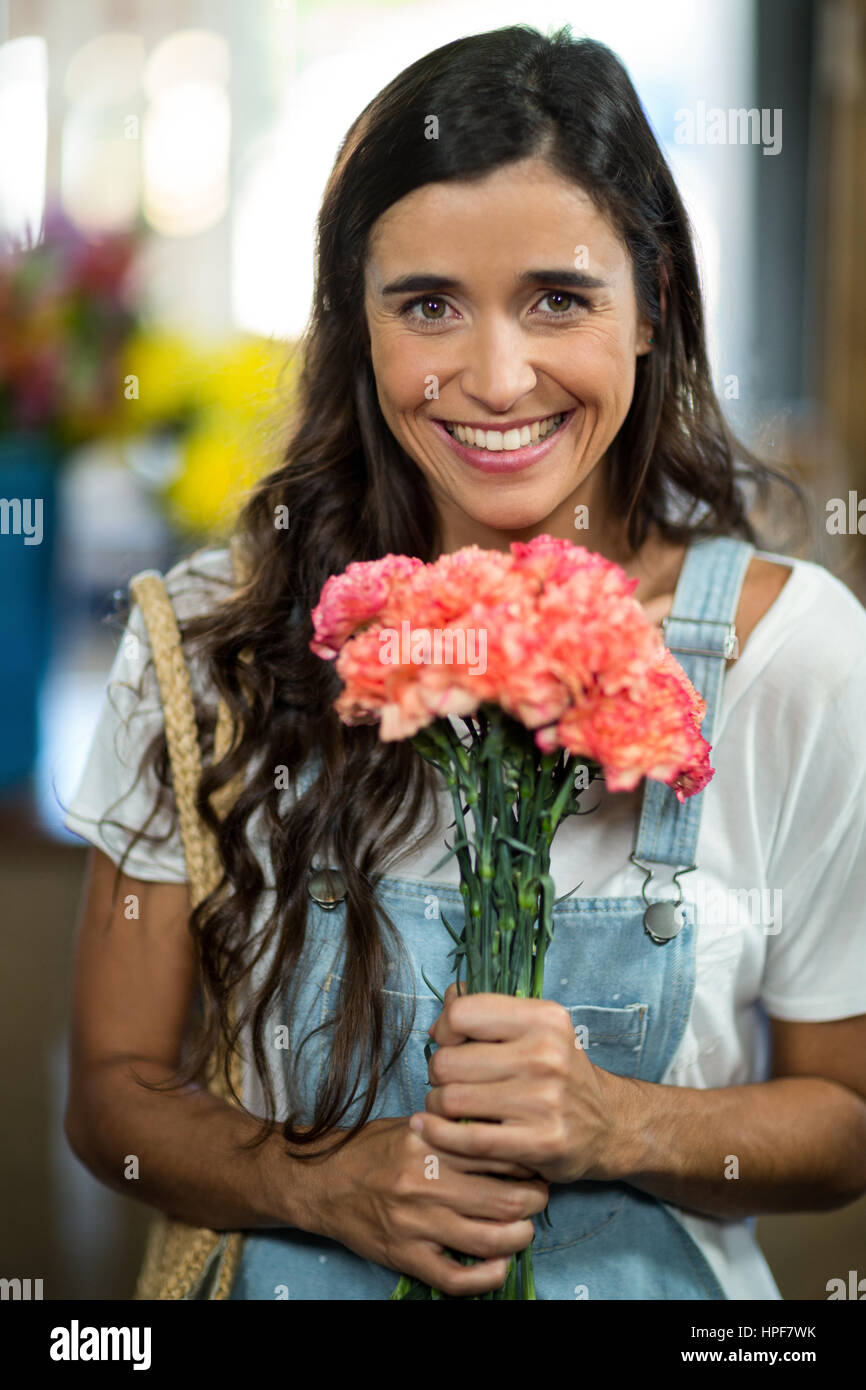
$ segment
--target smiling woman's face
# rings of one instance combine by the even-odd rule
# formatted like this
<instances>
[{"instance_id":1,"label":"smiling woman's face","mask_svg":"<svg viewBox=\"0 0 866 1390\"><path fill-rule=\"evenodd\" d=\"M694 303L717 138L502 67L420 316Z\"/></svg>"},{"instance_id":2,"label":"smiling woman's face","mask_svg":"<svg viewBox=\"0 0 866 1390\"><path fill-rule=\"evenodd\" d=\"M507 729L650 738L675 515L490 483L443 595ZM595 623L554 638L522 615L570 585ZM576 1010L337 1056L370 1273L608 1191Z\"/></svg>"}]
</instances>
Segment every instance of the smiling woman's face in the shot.
<instances>
[{"instance_id":1,"label":"smiling woman's face","mask_svg":"<svg viewBox=\"0 0 866 1390\"><path fill-rule=\"evenodd\" d=\"M392 206L373 226L365 276L365 310L379 404L392 433L426 476L438 511L443 550L471 543L500 548L546 531L606 551L617 519L603 516L599 463L626 418L633 394L636 357L649 350L650 324L637 313L630 259L614 228L580 188L535 158L504 166L479 181L426 184ZM576 504L588 504L589 530L575 530ZM544 423L566 416L546 440ZM488 447L479 449L479 428Z\"/></svg>"}]
</instances>

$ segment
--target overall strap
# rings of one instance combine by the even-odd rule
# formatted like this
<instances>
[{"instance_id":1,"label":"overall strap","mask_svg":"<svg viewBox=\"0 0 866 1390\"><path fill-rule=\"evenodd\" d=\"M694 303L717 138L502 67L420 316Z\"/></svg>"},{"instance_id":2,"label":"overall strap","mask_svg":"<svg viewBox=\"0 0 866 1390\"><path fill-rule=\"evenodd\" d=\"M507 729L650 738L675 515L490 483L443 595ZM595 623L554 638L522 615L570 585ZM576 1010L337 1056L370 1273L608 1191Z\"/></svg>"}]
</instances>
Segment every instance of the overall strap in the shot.
<instances>
[{"instance_id":1,"label":"overall strap","mask_svg":"<svg viewBox=\"0 0 866 1390\"><path fill-rule=\"evenodd\" d=\"M726 659L737 656L737 639L734 623L743 581L755 548L750 542L734 537L701 537L690 543L679 577L670 617L663 622L664 641L706 702L706 712L700 728L703 736L711 745L720 703ZM695 854L703 805L703 793L696 793L681 804L670 787L661 782L646 779L633 859L639 862L648 861L690 868L696 867Z\"/></svg>"}]
</instances>

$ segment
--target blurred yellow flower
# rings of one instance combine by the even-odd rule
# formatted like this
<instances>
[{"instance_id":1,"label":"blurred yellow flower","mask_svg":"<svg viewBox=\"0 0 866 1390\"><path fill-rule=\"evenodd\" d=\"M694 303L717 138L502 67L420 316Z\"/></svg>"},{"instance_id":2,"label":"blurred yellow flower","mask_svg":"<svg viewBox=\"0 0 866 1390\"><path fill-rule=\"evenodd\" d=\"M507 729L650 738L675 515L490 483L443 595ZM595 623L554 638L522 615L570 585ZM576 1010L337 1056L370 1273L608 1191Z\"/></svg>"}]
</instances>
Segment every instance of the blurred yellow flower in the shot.
<instances>
[{"instance_id":1,"label":"blurred yellow flower","mask_svg":"<svg viewBox=\"0 0 866 1390\"><path fill-rule=\"evenodd\" d=\"M123 407L121 413L121 425L124 433L140 434L154 428L163 428L187 421L201 403L201 382L207 367L207 356L189 339L166 330L150 330L133 335L127 345L123 359Z\"/></svg>"},{"instance_id":2,"label":"blurred yellow flower","mask_svg":"<svg viewBox=\"0 0 866 1390\"><path fill-rule=\"evenodd\" d=\"M286 392L291 393L292 373L291 346L285 342L247 336L223 345L208 354L203 363L201 387L202 396L228 409L255 415L273 409L276 399Z\"/></svg>"},{"instance_id":3,"label":"blurred yellow flower","mask_svg":"<svg viewBox=\"0 0 866 1390\"><path fill-rule=\"evenodd\" d=\"M259 422L244 418L237 412L215 407L207 412L181 443L181 469L164 492L169 515L176 526L185 531L215 537L228 534L245 494L262 475L279 464L280 457L276 439L265 434Z\"/></svg>"},{"instance_id":4,"label":"blurred yellow flower","mask_svg":"<svg viewBox=\"0 0 866 1390\"><path fill-rule=\"evenodd\" d=\"M217 536L228 532L246 491L266 472L278 465L294 399L294 389L299 367L292 343L246 335L214 344L203 344L172 332L151 330L137 335L128 346L123 367L127 384L124 418L118 433L129 435L169 429L178 436L180 469L162 493L173 524L190 533Z\"/></svg>"}]
</instances>

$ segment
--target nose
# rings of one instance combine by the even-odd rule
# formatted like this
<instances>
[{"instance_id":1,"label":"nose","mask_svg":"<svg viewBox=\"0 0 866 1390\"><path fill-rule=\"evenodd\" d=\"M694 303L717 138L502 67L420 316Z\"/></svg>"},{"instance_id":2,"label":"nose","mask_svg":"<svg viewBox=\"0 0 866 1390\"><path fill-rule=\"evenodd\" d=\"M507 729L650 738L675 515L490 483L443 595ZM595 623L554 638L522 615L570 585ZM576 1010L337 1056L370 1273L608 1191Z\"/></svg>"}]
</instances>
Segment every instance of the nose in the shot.
<instances>
[{"instance_id":1,"label":"nose","mask_svg":"<svg viewBox=\"0 0 866 1390\"><path fill-rule=\"evenodd\" d=\"M474 331L463 339L466 350L466 364L460 376L463 392L491 415L510 412L518 401L533 390L537 381L536 371L529 359L526 339L517 325L499 320L488 320L475 326Z\"/></svg>"}]
</instances>

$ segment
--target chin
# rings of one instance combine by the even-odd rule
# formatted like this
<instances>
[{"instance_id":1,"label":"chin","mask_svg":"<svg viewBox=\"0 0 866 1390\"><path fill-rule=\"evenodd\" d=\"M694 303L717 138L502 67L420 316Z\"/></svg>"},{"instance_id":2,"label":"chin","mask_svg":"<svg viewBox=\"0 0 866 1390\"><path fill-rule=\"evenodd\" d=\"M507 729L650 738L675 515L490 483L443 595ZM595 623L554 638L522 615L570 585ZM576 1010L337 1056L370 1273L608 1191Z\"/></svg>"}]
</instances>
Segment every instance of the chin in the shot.
<instances>
[{"instance_id":1,"label":"chin","mask_svg":"<svg viewBox=\"0 0 866 1390\"><path fill-rule=\"evenodd\" d=\"M557 501L553 501L550 505L534 504L516 499L510 503L503 501L494 506L462 507L473 523L482 528L515 533L538 528L544 529L557 505Z\"/></svg>"}]
</instances>

